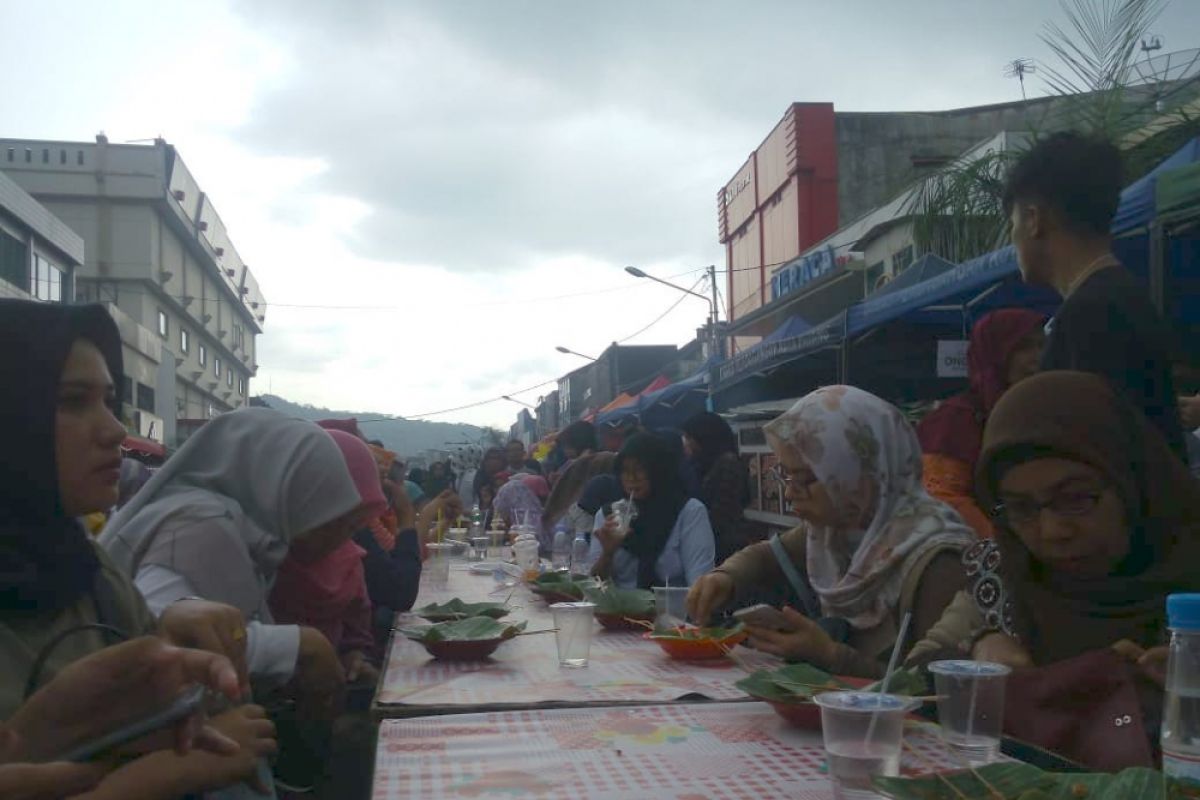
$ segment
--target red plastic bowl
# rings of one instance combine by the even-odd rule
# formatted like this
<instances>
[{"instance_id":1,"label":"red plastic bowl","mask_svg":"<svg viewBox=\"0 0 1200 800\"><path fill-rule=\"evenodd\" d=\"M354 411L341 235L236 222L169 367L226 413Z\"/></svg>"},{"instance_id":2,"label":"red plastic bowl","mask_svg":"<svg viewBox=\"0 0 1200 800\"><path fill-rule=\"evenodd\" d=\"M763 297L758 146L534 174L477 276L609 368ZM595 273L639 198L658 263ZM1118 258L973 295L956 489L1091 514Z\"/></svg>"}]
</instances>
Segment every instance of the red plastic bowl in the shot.
<instances>
[{"instance_id":1,"label":"red plastic bowl","mask_svg":"<svg viewBox=\"0 0 1200 800\"><path fill-rule=\"evenodd\" d=\"M481 661L490 657L505 640L501 638L489 640L455 641L421 642L427 651L436 659L450 661Z\"/></svg>"},{"instance_id":2,"label":"red plastic bowl","mask_svg":"<svg viewBox=\"0 0 1200 800\"><path fill-rule=\"evenodd\" d=\"M821 731L821 714L819 705L809 701L799 702L787 702L764 700L772 707L774 711L788 723L796 728L815 731Z\"/></svg>"},{"instance_id":3,"label":"red plastic bowl","mask_svg":"<svg viewBox=\"0 0 1200 800\"><path fill-rule=\"evenodd\" d=\"M669 657L680 660L693 661L715 660L724 658L727 651L747 638L747 633L739 631L720 640L708 639L689 639L658 636L650 631L643 636L659 645Z\"/></svg>"},{"instance_id":4,"label":"red plastic bowl","mask_svg":"<svg viewBox=\"0 0 1200 800\"><path fill-rule=\"evenodd\" d=\"M596 613L595 618L605 629L617 631L645 630L646 626L630 620L641 620L647 623L653 623L653 617L638 618L636 617L628 617L622 614L604 614Z\"/></svg>"}]
</instances>

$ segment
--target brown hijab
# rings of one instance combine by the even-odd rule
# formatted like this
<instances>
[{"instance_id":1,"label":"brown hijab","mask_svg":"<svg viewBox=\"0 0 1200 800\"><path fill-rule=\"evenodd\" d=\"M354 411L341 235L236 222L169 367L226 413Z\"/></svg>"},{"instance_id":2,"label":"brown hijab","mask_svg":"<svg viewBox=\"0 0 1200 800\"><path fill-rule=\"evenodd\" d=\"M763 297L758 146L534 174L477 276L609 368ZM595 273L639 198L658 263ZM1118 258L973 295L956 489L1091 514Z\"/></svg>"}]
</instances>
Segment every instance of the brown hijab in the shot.
<instances>
[{"instance_id":1,"label":"brown hijab","mask_svg":"<svg viewBox=\"0 0 1200 800\"><path fill-rule=\"evenodd\" d=\"M1165 603L1168 593L1200 590L1200 486L1142 414L1116 395L1104 379L1087 373L1061 371L1038 374L1011 388L998 402L987 421L977 472L977 491L984 508L995 506L999 481L1007 467L1038 457L1062 457L1092 466L1106 475L1125 503L1131 541L1130 555L1109 577L1084 579L1052 574L1036 561L1013 532L999 525L996 536L1001 555L1000 571L1013 602L1013 628L1039 664L1051 663L1127 639L1147 647L1163 643L1165 632Z\"/></svg>"},{"instance_id":2,"label":"brown hijab","mask_svg":"<svg viewBox=\"0 0 1200 800\"><path fill-rule=\"evenodd\" d=\"M580 498L587 483L594 477L612 472L616 457L615 453L605 451L581 456L571 462L553 487L544 507L542 520L545 530L553 530L554 526Z\"/></svg>"}]
</instances>

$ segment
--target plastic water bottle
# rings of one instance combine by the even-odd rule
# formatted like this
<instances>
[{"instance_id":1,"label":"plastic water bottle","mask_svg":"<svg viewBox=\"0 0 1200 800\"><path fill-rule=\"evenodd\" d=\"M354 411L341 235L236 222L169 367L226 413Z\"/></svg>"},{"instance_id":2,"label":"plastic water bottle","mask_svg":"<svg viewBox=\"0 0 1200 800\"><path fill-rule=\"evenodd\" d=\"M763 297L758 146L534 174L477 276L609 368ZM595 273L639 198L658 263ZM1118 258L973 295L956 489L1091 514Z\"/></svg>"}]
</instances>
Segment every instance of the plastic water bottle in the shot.
<instances>
[{"instance_id":1,"label":"plastic water bottle","mask_svg":"<svg viewBox=\"0 0 1200 800\"><path fill-rule=\"evenodd\" d=\"M570 557L570 569L573 573L586 575L590 573L590 544L587 538L587 530L579 529L576 533L574 540L571 544Z\"/></svg>"},{"instance_id":2,"label":"plastic water bottle","mask_svg":"<svg viewBox=\"0 0 1200 800\"><path fill-rule=\"evenodd\" d=\"M472 529L482 530L483 516L482 512L478 503L475 503L472 508L470 517Z\"/></svg>"},{"instance_id":3,"label":"plastic water bottle","mask_svg":"<svg viewBox=\"0 0 1200 800\"><path fill-rule=\"evenodd\" d=\"M1171 637L1167 672L1165 702L1161 735L1164 774L1181 780L1200 784L1200 594L1173 594L1167 598L1167 614Z\"/></svg>"},{"instance_id":4,"label":"plastic water bottle","mask_svg":"<svg viewBox=\"0 0 1200 800\"><path fill-rule=\"evenodd\" d=\"M565 523L559 523L555 529L552 547L552 569L560 572L568 572L571 567L573 539Z\"/></svg>"}]
</instances>

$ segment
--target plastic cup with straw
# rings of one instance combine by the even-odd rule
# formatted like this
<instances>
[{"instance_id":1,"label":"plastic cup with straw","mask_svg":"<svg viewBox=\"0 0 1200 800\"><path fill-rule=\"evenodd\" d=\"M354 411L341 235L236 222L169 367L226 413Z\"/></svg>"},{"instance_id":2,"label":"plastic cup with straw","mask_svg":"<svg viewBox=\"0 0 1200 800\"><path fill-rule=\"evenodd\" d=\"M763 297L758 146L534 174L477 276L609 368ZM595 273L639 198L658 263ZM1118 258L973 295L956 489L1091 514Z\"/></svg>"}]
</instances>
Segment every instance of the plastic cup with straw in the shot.
<instances>
[{"instance_id":1,"label":"plastic cup with straw","mask_svg":"<svg viewBox=\"0 0 1200 800\"><path fill-rule=\"evenodd\" d=\"M827 692L816 695L814 700L821 708L823 734L830 776L834 786L834 797L849 799L876 797L872 789L872 778L881 775L898 776L903 736L904 717L919 703L912 698L890 695L886 691L897 666L902 645L906 638L912 615L906 614L902 620L888 668L877 692Z\"/></svg>"}]
</instances>

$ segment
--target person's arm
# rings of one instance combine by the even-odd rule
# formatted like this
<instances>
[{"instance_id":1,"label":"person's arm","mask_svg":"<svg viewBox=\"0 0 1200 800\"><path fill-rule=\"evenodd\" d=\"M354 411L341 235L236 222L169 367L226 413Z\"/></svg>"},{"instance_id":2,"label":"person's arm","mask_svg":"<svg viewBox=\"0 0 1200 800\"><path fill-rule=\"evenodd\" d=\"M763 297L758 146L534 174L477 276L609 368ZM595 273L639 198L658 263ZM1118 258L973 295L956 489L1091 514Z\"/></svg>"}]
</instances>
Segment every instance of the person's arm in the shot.
<instances>
[{"instance_id":1,"label":"person's arm","mask_svg":"<svg viewBox=\"0 0 1200 800\"><path fill-rule=\"evenodd\" d=\"M760 542L744 548L727 559L714 571L729 575L734 582L735 592L740 596L762 585L784 585L787 580L768 542ZM780 540L796 568L803 574L806 570L806 555L807 533L805 527L798 527L781 534Z\"/></svg>"},{"instance_id":2,"label":"person's arm","mask_svg":"<svg viewBox=\"0 0 1200 800\"><path fill-rule=\"evenodd\" d=\"M970 658L971 645L978 633L985 625L984 617L968 591L958 591L938 620L929 627L908 653L905 660L905 666L919 666L941 657Z\"/></svg>"},{"instance_id":3,"label":"person's arm","mask_svg":"<svg viewBox=\"0 0 1200 800\"><path fill-rule=\"evenodd\" d=\"M715 555L715 540L707 511L701 502L691 499L681 510L677 524L680 536L680 552L686 584L690 586L700 577L713 570Z\"/></svg>"},{"instance_id":4,"label":"person's arm","mask_svg":"<svg viewBox=\"0 0 1200 800\"><path fill-rule=\"evenodd\" d=\"M922 454L923 479L924 485L929 494L951 506L975 532L980 538L991 538L994 532L991 520L978 505L974 496L974 477L970 465L955 458L935 453Z\"/></svg>"}]
</instances>

